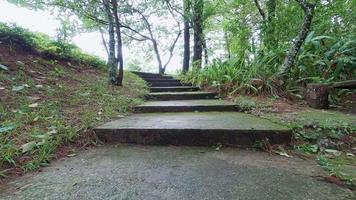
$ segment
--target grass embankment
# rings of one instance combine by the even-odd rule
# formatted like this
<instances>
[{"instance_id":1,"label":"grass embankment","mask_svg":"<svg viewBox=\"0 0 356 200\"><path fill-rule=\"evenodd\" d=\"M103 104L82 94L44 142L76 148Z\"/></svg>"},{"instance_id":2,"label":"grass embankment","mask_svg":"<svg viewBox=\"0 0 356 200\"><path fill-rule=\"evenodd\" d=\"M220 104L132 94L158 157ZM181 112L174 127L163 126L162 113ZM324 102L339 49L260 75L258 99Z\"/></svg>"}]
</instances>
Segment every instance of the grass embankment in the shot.
<instances>
[{"instance_id":1,"label":"grass embankment","mask_svg":"<svg viewBox=\"0 0 356 200\"><path fill-rule=\"evenodd\" d=\"M20 45L16 45L16 41L11 41L15 43L0 46L0 62L2 66L0 73L0 177L5 177L11 175L18 175L30 170L37 169L48 164L51 159L64 156L73 156L76 147L82 147L97 142L91 131L91 128L112 118L130 113L130 108L141 101L140 97L146 93L146 85L139 77L126 71L123 87L116 87L108 84L107 74L104 66L100 65L101 61L94 62L96 68L92 67L91 59L85 59L79 62L75 59L73 60L67 55L65 59L60 56L49 56L39 51L30 51Z\"/></svg>"},{"instance_id":2,"label":"grass embankment","mask_svg":"<svg viewBox=\"0 0 356 200\"><path fill-rule=\"evenodd\" d=\"M247 96L239 96L232 99L239 105L245 109L249 113L272 121L276 123L290 127L294 133L293 150L279 146L273 147L266 147L270 150L278 152L284 152L288 155L301 157L304 159L315 159L324 169L328 171L331 177L337 177L344 181L345 184L352 188L356 188L356 123L356 115L351 113L346 113L335 110L320 110L312 109L300 104L283 101L279 99ZM336 179L331 179L332 182L341 183ZM267 148L263 146L259 148Z\"/></svg>"}]
</instances>

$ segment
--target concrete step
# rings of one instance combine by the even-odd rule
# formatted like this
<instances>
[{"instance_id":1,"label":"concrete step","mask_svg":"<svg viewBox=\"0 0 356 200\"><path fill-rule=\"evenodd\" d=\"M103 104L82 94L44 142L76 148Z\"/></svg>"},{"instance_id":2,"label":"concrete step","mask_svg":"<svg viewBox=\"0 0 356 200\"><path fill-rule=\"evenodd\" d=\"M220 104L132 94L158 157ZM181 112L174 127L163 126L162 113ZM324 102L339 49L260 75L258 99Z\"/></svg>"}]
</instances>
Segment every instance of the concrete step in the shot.
<instances>
[{"instance_id":1,"label":"concrete step","mask_svg":"<svg viewBox=\"0 0 356 200\"><path fill-rule=\"evenodd\" d=\"M172 81L174 82L168 81L163 81L159 82L149 82L148 84L152 87L169 87L184 86L192 86L188 84L184 84L178 81Z\"/></svg>"},{"instance_id":2,"label":"concrete step","mask_svg":"<svg viewBox=\"0 0 356 200\"><path fill-rule=\"evenodd\" d=\"M144 78L145 81L150 83L153 82L173 82L180 83L180 81L175 79L160 78Z\"/></svg>"},{"instance_id":3,"label":"concrete step","mask_svg":"<svg viewBox=\"0 0 356 200\"><path fill-rule=\"evenodd\" d=\"M180 92L197 91L201 89L199 87L189 86L178 86L174 87L150 87L150 91L153 92Z\"/></svg>"},{"instance_id":4,"label":"concrete step","mask_svg":"<svg viewBox=\"0 0 356 200\"><path fill-rule=\"evenodd\" d=\"M269 144L288 144L291 142L292 134L291 130L285 127L273 123L268 120L242 113L226 112L189 112L185 113L167 113L135 114L125 118L110 122L94 129L96 134L100 140L112 143L129 143L159 145L178 145L209 146L214 145L219 143L228 146L246 146L250 147L261 141L268 140Z\"/></svg>"},{"instance_id":5,"label":"concrete step","mask_svg":"<svg viewBox=\"0 0 356 200\"><path fill-rule=\"evenodd\" d=\"M166 101L169 100L184 100L203 99L216 99L217 95L216 93L206 92L202 92L196 91L198 92L160 92L154 93L156 92L150 93L146 96L147 101L148 100Z\"/></svg>"},{"instance_id":6,"label":"concrete step","mask_svg":"<svg viewBox=\"0 0 356 200\"><path fill-rule=\"evenodd\" d=\"M148 113L171 112L206 112L217 111L221 112L224 111L226 112L241 111L240 107L231 102L222 100L180 100L176 101L150 101L138 106L134 107L134 113Z\"/></svg>"}]
</instances>

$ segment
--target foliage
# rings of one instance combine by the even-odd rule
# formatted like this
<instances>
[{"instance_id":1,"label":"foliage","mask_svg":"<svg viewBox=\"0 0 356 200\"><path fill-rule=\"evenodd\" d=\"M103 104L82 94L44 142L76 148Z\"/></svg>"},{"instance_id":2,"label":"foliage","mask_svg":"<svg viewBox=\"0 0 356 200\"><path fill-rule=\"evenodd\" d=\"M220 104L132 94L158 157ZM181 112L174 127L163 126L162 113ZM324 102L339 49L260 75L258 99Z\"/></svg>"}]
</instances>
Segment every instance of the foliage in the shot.
<instances>
[{"instance_id":1,"label":"foliage","mask_svg":"<svg viewBox=\"0 0 356 200\"><path fill-rule=\"evenodd\" d=\"M4 23L0 23L0 41L5 44L15 47L21 47L22 49L40 53L44 56L51 58L57 59L66 60L78 63L88 64L94 67L100 68L105 66L105 63L106 62L95 56L89 55L85 53L76 46L75 45L59 41L55 41L48 36L44 34L40 33L33 33L29 31L14 24L9 25Z\"/></svg>"}]
</instances>

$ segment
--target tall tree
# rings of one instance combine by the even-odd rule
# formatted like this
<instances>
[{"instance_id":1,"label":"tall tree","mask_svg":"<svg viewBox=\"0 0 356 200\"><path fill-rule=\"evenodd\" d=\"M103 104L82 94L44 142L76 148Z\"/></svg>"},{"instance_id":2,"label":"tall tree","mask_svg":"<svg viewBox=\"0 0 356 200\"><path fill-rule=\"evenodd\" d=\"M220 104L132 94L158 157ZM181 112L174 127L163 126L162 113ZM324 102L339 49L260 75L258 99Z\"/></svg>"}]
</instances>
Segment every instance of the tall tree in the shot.
<instances>
[{"instance_id":1,"label":"tall tree","mask_svg":"<svg viewBox=\"0 0 356 200\"><path fill-rule=\"evenodd\" d=\"M197 68L201 68L202 64L203 41L203 17L204 1L202 0L193 0L192 7L193 14L192 15L192 21L194 33L194 38L193 57L193 67Z\"/></svg>"},{"instance_id":2,"label":"tall tree","mask_svg":"<svg viewBox=\"0 0 356 200\"><path fill-rule=\"evenodd\" d=\"M314 14L315 7L317 2L315 1L314 3L310 3L306 0L296 0L297 2L303 10L304 12L304 20L300 29L299 33L297 37L294 41L287 55L281 68L280 69L279 75L281 79L283 84L285 83L288 77L288 74L290 70L293 65L301 47L305 40L310 30L312 23L312 21Z\"/></svg>"},{"instance_id":3,"label":"tall tree","mask_svg":"<svg viewBox=\"0 0 356 200\"><path fill-rule=\"evenodd\" d=\"M191 4L190 0L183 0L183 6L184 12L183 16L184 24L184 45L183 64L183 73L187 72L189 70L190 60L190 6L191 8L190 4Z\"/></svg>"}]
</instances>

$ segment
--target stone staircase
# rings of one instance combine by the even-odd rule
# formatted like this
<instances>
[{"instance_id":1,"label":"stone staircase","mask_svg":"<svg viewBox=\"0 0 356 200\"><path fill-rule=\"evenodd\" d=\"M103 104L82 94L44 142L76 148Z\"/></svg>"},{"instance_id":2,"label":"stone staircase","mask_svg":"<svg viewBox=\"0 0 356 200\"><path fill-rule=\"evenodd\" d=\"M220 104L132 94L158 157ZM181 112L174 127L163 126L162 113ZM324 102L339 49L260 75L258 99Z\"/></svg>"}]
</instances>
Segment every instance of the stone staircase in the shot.
<instances>
[{"instance_id":1,"label":"stone staircase","mask_svg":"<svg viewBox=\"0 0 356 200\"><path fill-rule=\"evenodd\" d=\"M128 117L113 121L98 127L94 130L99 138L105 142L118 143L128 143L162 145L212 145L219 144L233 146L251 146L262 140L267 140L271 144L286 144L290 143L292 135L290 129L273 123L267 120L243 113L240 107L229 101L219 100L216 93L200 91L198 87L193 86L189 84L184 84L170 76L148 73L134 72L148 83L150 87L150 93L146 96L147 102L134 108L134 114Z\"/></svg>"}]
</instances>

